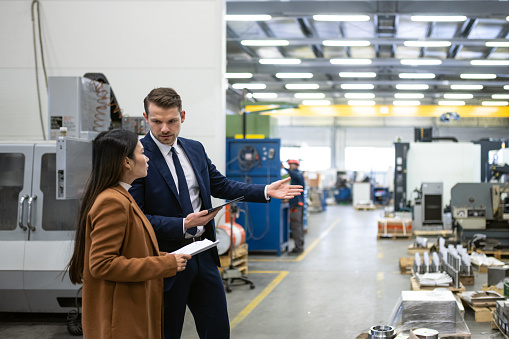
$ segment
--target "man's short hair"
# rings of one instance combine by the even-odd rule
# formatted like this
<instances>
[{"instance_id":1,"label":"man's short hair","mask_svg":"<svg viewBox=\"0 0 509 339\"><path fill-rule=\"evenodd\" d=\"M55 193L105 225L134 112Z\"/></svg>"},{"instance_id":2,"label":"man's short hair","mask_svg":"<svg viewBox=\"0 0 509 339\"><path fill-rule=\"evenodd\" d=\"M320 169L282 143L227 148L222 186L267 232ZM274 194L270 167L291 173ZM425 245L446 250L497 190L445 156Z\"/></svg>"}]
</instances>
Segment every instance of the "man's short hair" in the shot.
<instances>
[{"instance_id":1,"label":"man's short hair","mask_svg":"<svg viewBox=\"0 0 509 339\"><path fill-rule=\"evenodd\" d=\"M172 88L155 88L145 97L144 102L144 107L147 117L149 113L148 109L149 103L151 103L161 108L166 109L177 107L180 114L182 110L182 102L181 98L177 92Z\"/></svg>"}]
</instances>

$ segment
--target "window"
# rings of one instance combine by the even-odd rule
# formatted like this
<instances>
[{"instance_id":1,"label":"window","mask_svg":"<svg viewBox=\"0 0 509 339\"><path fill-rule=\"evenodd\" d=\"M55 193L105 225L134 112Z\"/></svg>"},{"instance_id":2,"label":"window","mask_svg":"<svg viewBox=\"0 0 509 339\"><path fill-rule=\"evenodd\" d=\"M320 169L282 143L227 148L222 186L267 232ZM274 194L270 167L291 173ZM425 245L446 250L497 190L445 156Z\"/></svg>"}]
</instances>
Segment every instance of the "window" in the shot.
<instances>
[{"instance_id":1,"label":"window","mask_svg":"<svg viewBox=\"0 0 509 339\"><path fill-rule=\"evenodd\" d=\"M299 169L299 170L304 171L322 171L327 170L331 168L331 151L330 147L309 147L281 147L280 155L282 163L290 159L300 159L301 163Z\"/></svg>"}]
</instances>

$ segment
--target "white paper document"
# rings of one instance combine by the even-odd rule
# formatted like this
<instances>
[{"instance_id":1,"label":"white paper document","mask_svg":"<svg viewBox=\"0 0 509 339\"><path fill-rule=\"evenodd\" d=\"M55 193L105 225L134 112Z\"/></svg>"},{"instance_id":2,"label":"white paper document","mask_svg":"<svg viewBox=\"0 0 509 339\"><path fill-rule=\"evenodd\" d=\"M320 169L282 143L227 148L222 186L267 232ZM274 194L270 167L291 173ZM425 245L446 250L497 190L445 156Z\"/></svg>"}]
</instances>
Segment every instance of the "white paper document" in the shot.
<instances>
[{"instance_id":1,"label":"white paper document","mask_svg":"<svg viewBox=\"0 0 509 339\"><path fill-rule=\"evenodd\" d=\"M204 251L215 246L219 243L219 239L214 242L208 239L204 239L204 240L193 242L173 252L170 253L173 254L185 254L194 255Z\"/></svg>"}]
</instances>

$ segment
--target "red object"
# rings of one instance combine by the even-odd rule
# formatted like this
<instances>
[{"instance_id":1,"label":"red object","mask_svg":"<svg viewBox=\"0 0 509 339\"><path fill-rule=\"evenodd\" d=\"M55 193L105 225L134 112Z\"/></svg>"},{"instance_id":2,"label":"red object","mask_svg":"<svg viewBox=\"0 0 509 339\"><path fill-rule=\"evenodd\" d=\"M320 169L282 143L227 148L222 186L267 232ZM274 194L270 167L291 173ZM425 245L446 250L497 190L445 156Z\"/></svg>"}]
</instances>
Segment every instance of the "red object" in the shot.
<instances>
[{"instance_id":1,"label":"red object","mask_svg":"<svg viewBox=\"0 0 509 339\"><path fill-rule=\"evenodd\" d=\"M289 164L293 164L300 165L300 161L295 159L290 159L286 162Z\"/></svg>"}]
</instances>

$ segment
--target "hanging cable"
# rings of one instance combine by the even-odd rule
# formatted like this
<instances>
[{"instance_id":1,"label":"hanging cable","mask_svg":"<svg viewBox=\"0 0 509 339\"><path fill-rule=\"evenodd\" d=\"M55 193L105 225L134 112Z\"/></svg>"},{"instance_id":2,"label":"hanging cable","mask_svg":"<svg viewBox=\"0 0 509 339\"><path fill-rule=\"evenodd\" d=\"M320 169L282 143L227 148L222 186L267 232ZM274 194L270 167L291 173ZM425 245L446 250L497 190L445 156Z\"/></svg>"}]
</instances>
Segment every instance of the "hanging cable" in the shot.
<instances>
[{"instance_id":1,"label":"hanging cable","mask_svg":"<svg viewBox=\"0 0 509 339\"><path fill-rule=\"evenodd\" d=\"M35 64L36 85L37 91L38 103L41 128L44 140L46 140L46 135L44 127L42 108L41 99L41 95L39 85L38 62L37 51L36 26L35 19L34 10L36 7L37 13L37 17L38 33L41 55L41 59L43 71L44 72L46 89L48 89L47 77L45 64L44 59L42 40L40 20L39 1L37 0L33 0L31 6L31 14L33 33L34 58Z\"/></svg>"}]
</instances>

